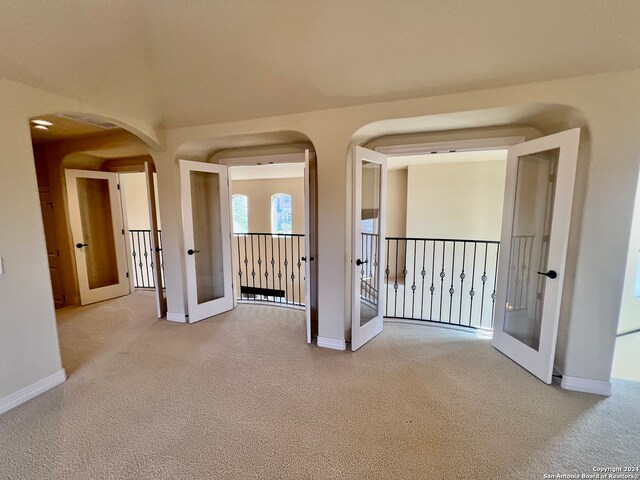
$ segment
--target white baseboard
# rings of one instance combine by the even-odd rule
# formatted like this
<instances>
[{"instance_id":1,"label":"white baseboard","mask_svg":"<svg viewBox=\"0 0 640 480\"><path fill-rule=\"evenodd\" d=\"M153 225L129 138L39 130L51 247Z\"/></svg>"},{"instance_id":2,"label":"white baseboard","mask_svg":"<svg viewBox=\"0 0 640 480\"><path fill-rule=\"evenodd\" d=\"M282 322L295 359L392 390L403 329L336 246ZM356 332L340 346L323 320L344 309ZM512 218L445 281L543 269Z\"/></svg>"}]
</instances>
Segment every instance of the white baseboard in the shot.
<instances>
[{"instance_id":1,"label":"white baseboard","mask_svg":"<svg viewBox=\"0 0 640 480\"><path fill-rule=\"evenodd\" d=\"M332 338L317 336L317 346L320 347L332 349L337 350L346 350L346 343L344 340L340 340Z\"/></svg>"},{"instance_id":2,"label":"white baseboard","mask_svg":"<svg viewBox=\"0 0 640 480\"><path fill-rule=\"evenodd\" d=\"M561 387L568 390L569 390L606 396L611 396L611 382L598 381L576 377L572 377L564 375L561 382Z\"/></svg>"},{"instance_id":3,"label":"white baseboard","mask_svg":"<svg viewBox=\"0 0 640 480\"><path fill-rule=\"evenodd\" d=\"M0 400L0 415L23 403L65 382L67 378L65 370L63 369L55 373L1 399Z\"/></svg>"},{"instance_id":4,"label":"white baseboard","mask_svg":"<svg viewBox=\"0 0 640 480\"><path fill-rule=\"evenodd\" d=\"M170 321L183 323L187 323L187 315L182 313L177 313L167 312L166 317L167 320Z\"/></svg>"}]
</instances>

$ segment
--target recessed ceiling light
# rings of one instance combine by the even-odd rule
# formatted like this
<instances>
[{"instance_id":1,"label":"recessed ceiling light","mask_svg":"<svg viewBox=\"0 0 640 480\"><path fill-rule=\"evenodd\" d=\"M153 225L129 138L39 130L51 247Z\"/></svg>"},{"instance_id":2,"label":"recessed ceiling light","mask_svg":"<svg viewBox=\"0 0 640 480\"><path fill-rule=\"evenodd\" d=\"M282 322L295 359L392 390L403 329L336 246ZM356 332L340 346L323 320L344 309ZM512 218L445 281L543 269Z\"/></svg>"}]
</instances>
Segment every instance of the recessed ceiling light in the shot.
<instances>
[{"instance_id":1,"label":"recessed ceiling light","mask_svg":"<svg viewBox=\"0 0 640 480\"><path fill-rule=\"evenodd\" d=\"M37 129L45 130L49 130L50 129L46 126L42 125L37 124L39 125L35 125L34 128Z\"/></svg>"},{"instance_id":2,"label":"recessed ceiling light","mask_svg":"<svg viewBox=\"0 0 640 480\"><path fill-rule=\"evenodd\" d=\"M42 126L52 126L53 124L53 123L48 121L39 119L34 119L36 120L32 120L32 123Z\"/></svg>"}]
</instances>

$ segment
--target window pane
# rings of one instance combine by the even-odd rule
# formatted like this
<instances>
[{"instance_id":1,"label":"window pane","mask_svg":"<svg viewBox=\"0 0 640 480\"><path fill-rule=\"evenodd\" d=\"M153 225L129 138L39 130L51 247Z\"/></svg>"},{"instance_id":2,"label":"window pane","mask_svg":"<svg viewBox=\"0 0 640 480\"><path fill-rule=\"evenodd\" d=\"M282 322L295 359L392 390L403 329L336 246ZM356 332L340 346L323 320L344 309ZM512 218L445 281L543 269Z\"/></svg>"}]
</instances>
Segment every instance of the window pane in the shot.
<instances>
[{"instance_id":1,"label":"window pane","mask_svg":"<svg viewBox=\"0 0 640 480\"><path fill-rule=\"evenodd\" d=\"M248 233L248 198L244 195L237 194L232 196L233 224L233 229L234 233Z\"/></svg>"},{"instance_id":2,"label":"window pane","mask_svg":"<svg viewBox=\"0 0 640 480\"><path fill-rule=\"evenodd\" d=\"M291 195L279 193L272 196L271 214L272 222L272 233L279 234L292 234L292 199Z\"/></svg>"}]
</instances>

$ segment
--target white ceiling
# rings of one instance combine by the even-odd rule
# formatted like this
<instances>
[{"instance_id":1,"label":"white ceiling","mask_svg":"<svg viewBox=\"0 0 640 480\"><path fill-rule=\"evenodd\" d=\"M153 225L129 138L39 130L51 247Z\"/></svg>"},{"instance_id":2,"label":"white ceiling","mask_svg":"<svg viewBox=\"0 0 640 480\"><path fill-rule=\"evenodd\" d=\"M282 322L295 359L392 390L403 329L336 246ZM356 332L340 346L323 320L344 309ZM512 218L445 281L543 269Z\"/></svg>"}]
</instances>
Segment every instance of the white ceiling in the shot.
<instances>
[{"instance_id":1,"label":"white ceiling","mask_svg":"<svg viewBox=\"0 0 640 480\"><path fill-rule=\"evenodd\" d=\"M388 158L388 167L390 170L403 169L409 166L446 163L482 162L485 161L507 161L507 149L501 149L499 150L492 150L465 152L455 152L420 155L411 155Z\"/></svg>"},{"instance_id":2,"label":"white ceiling","mask_svg":"<svg viewBox=\"0 0 640 480\"><path fill-rule=\"evenodd\" d=\"M0 1L0 75L44 89L97 104L106 103L125 114L142 113L167 126L183 126L323 109L334 107L499 86L640 67L640 1L569 0L555 1L508 0L421 0L307 0L227 1L69 0L64 2Z\"/></svg>"}]
</instances>

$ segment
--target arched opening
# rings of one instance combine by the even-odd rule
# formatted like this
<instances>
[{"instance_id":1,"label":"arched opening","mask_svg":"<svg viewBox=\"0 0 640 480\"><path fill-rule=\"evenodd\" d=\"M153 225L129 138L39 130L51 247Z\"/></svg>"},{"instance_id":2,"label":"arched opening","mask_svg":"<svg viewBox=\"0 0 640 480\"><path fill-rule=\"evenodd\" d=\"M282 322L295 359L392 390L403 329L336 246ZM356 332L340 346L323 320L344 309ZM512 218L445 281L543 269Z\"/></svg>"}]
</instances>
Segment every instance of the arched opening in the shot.
<instances>
[{"instance_id":1,"label":"arched opening","mask_svg":"<svg viewBox=\"0 0 640 480\"><path fill-rule=\"evenodd\" d=\"M196 315L199 304L198 298L189 299L190 291L194 293L203 282L202 272L206 268L221 275L218 284L223 282L223 272L209 265L222 261L229 264L233 287L233 305L244 303L290 307L305 311L308 341L317 333L316 254L316 181L315 152L312 144L306 136L297 132L274 132L237 137L228 137L188 142L178 149L177 159L181 170L183 218L183 232L185 253L183 257L187 280L185 286L187 300L185 320L192 322L213 316L212 311ZM211 240L221 233L216 229L210 230L201 220L206 217L208 225L217 225L228 214L222 205L215 204L218 193L229 188L232 228L229 258L215 259L206 253ZM206 170L213 184L205 188L215 193L203 201L204 189L194 180ZM229 179L228 185L218 181L221 175ZM216 213L219 206L223 209L222 213ZM230 309L226 305L222 311Z\"/></svg>"},{"instance_id":2,"label":"arched opening","mask_svg":"<svg viewBox=\"0 0 640 480\"><path fill-rule=\"evenodd\" d=\"M152 319L162 315L163 294L161 252L154 163L151 147L139 137L109 120L95 115L65 113L41 115L30 119L34 157L40 197L53 297L57 312L62 359L67 372L74 373L97 349L98 344L118 335L118 320L105 312L113 311L113 303L98 303L90 316L80 305L92 304L135 293L136 299L126 300L141 310L141 318ZM81 346L76 339L90 323L92 327Z\"/></svg>"},{"instance_id":3,"label":"arched opening","mask_svg":"<svg viewBox=\"0 0 640 480\"><path fill-rule=\"evenodd\" d=\"M362 127L353 137L352 146L365 146L350 154L352 248L351 287L348 296L353 309L347 326L355 349L382 330L382 318L425 325L436 324L474 331L500 332L496 335L536 354L530 358L546 358L544 373L534 373L550 383L554 357L562 358L566 345L568 322L558 323L561 313L560 302L554 303L552 314L547 292L556 289L556 295L570 297L576 252L566 250L570 235L575 236L579 229L577 214L569 232L571 209L580 211L583 185L575 182L575 174L581 177L586 167L587 133L581 114L571 107L552 105L530 105L378 122ZM567 281L549 284L538 272L551 274L556 265L561 273L551 278L561 277ZM578 161L578 128L582 127L581 161ZM370 231L369 224L378 225L378 230ZM499 339L492 342L500 350ZM562 238L553 235L562 230Z\"/></svg>"}]
</instances>

